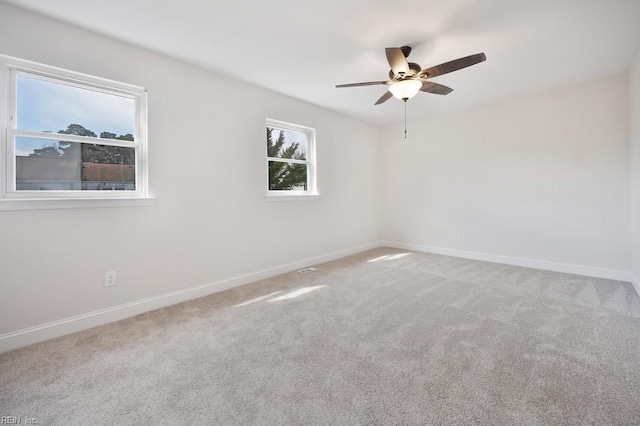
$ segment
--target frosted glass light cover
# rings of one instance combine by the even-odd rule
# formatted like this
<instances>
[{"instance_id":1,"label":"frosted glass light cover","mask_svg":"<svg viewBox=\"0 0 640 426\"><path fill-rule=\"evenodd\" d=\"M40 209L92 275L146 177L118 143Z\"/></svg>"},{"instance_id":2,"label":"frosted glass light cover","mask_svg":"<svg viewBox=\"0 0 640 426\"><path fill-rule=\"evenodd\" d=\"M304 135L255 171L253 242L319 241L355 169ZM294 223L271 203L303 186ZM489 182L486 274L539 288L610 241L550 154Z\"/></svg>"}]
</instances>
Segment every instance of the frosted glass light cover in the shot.
<instances>
[{"instance_id":1,"label":"frosted glass light cover","mask_svg":"<svg viewBox=\"0 0 640 426\"><path fill-rule=\"evenodd\" d=\"M405 80L394 83L389 89L393 96L402 100L411 98L416 95L422 86L422 82L418 80Z\"/></svg>"}]
</instances>

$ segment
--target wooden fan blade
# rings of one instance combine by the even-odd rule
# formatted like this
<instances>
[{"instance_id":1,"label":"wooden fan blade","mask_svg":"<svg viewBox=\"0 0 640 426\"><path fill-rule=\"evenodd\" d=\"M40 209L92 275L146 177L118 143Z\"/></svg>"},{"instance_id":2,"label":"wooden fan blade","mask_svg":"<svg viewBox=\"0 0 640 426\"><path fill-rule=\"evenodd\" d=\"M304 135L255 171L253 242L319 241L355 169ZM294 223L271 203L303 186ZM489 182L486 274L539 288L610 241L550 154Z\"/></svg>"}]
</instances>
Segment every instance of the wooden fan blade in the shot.
<instances>
[{"instance_id":1,"label":"wooden fan blade","mask_svg":"<svg viewBox=\"0 0 640 426\"><path fill-rule=\"evenodd\" d=\"M486 60L486 55L483 53L476 54L461 58L438 65L429 68L421 71L420 74L426 74L426 77L431 78L436 76L445 74L465 68L476 64L482 62Z\"/></svg>"},{"instance_id":2,"label":"wooden fan blade","mask_svg":"<svg viewBox=\"0 0 640 426\"><path fill-rule=\"evenodd\" d=\"M452 88L436 83L428 81L423 81L423 84L420 90L421 91L434 94L442 95L446 95L452 92L453 90Z\"/></svg>"},{"instance_id":3,"label":"wooden fan blade","mask_svg":"<svg viewBox=\"0 0 640 426\"><path fill-rule=\"evenodd\" d=\"M344 84L336 85L336 88L353 87L365 86L376 85L388 85L392 83L389 81L373 81L371 82L366 82L356 83Z\"/></svg>"},{"instance_id":4,"label":"wooden fan blade","mask_svg":"<svg viewBox=\"0 0 640 426\"><path fill-rule=\"evenodd\" d=\"M411 70L405 56L401 48L386 48L385 50L388 62L394 74L398 75L402 75L406 74Z\"/></svg>"},{"instance_id":5,"label":"wooden fan blade","mask_svg":"<svg viewBox=\"0 0 640 426\"><path fill-rule=\"evenodd\" d=\"M383 103L385 102L393 96L391 92L389 91L387 91L376 101L374 105L378 105Z\"/></svg>"}]
</instances>

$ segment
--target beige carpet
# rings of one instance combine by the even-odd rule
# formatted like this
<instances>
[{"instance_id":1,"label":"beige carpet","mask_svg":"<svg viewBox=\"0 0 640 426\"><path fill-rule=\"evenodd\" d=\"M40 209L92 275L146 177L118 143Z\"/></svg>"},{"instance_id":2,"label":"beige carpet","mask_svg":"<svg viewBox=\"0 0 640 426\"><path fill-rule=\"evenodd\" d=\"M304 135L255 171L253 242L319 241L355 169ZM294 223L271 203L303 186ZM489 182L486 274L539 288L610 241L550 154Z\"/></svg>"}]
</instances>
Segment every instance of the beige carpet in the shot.
<instances>
[{"instance_id":1,"label":"beige carpet","mask_svg":"<svg viewBox=\"0 0 640 426\"><path fill-rule=\"evenodd\" d=\"M204 425L231 424L484 424L489 425L640 424L640 300L629 283L383 248L320 265L317 272L302 274L296 272L0 355L0 416L34 417L39 425L164 424Z\"/></svg>"}]
</instances>

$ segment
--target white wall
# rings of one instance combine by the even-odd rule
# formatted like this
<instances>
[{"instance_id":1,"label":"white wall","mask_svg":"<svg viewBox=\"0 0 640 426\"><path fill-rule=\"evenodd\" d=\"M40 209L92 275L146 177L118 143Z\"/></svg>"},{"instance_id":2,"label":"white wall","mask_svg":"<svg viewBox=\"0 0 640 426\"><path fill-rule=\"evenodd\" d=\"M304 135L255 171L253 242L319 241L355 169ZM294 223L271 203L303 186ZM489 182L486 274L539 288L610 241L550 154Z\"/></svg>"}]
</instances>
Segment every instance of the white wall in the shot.
<instances>
[{"instance_id":1,"label":"white wall","mask_svg":"<svg viewBox=\"0 0 640 426\"><path fill-rule=\"evenodd\" d=\"M629 271L629 164L628 79L626 74L509 100L487 106L421 119L409 117L409 140L403 140L403 129L399 126L386 127L383 147L383 239L436 247L625 271ZM408 102L438 102L422 97ZM466 234L464 243L457 240L460 233Z\"/></svg>"},{"instance_id":2,"label":"white wall","mask_svg":"<svg viewBox=\"0 0 640 426\"><path fill-rule=\"evenodd\" d=\"M640 280L640 49L630 72L630 122L631 136L630 140L631 194L631 269L635 277L637 288L640 292L639 278Z\"/></svg>"},{"instance_id":3,"label":"white wall","mask_svg":"<svg viewBox=\"0 0 640 426\"><path fill-rule=\"evenodd\" d=\"M40 324L194 286L200 285L374 242L379 236L378 193L379 129L371 125L146 51L0 3L0 53L142 86L149 92L150 192L158 198L151 207L106 208L29 211L0 211L0 335ZM321 197L316 201L265 202L266 172L265 117L307 125L317 129L318 180ZM103 271L118 270L118 287L103 289Z\"/></svg>"}]
</instances>

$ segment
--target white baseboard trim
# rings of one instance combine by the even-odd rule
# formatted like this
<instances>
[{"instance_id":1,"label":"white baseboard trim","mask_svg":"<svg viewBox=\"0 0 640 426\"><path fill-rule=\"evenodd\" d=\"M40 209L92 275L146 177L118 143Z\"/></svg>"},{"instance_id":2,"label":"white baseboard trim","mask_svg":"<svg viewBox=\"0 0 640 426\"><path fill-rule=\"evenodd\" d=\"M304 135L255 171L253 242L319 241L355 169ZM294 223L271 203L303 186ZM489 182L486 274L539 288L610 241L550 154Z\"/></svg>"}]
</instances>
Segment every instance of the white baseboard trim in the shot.
<instances>
[{"instance_id":1,"label":"white baseboard trim","mask_svg":"<svg viewBox=\"0 0 640 426\"><path fill-rule=\"evenodd\" d=\"M499 255L493 254L438 247L392 241L382 241L381 244L388 247L464 258L517 266L581 275L615 280L631 282L634 286L640 296L640 290L632 273L628 271L593 267L548 261Z\"/></svg>"},{"instance_id":2,"label":"white baseboard trim","mask_svg":"<svg viewBox=\"0 0 640 426\"><path fill-rule=\"evenodd\" d=\"M337 259L381 246L380 242L371 243L301 260L287 264L185 289L119 305L104 309L79 315L0 335L0 353L9 351L79 331L127 318L147 312L225 290L313 265Z\"/></svg>"},{"instance_id":3,"label":"white baseboard trim","mask_svg":"<svg viewBox=\"0 0 640 426\"><path fill-rule=\"evenodd\" d=\"M392 241L378 241L314 257L259 271L193 287L71 317L0 335L0 353L6 352L33 344L123 319L172 305L285 273L383 246L401 249L430 253L546 270L631 282L640 297L640 281L632 272L515 257Z\"/></svg>"},{"instance_id":4,"label":"white baseboard trim","mask_svg":"<svg viewBox=\"0 0 640 426\"><path fill-rule=\"evenodd\" d=\"M637 276L633 273L629 273L631 274L631 282L635 290L639 297L640 297L640 281L639 281Z\"/></svg>"}]
</instances>

